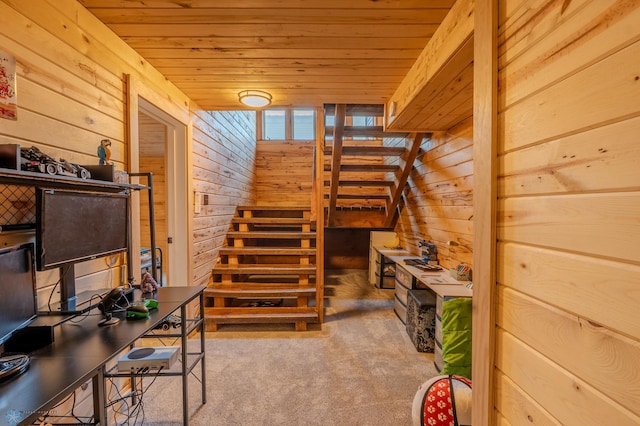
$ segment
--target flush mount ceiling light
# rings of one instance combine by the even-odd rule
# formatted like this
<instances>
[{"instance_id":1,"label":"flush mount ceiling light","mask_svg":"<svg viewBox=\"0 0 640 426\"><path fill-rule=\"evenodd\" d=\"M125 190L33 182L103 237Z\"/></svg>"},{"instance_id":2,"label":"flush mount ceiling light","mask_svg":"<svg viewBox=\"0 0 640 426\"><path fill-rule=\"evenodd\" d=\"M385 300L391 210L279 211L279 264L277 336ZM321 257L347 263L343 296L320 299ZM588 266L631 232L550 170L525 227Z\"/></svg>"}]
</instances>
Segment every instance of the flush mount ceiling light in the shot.
<instances>
[{"instance_id":1,"label":"flush mount ceiling light","mask_svg":"<svg viewBox=\"0 0 640 426\"><path fill-rule=\"evenodd\" d=\"M245 105L258 108L268 106L271 102L272 98L271 94L263 91L257 90L246 90L238 93L239 101Z\"/></svg>"}]
</instances>

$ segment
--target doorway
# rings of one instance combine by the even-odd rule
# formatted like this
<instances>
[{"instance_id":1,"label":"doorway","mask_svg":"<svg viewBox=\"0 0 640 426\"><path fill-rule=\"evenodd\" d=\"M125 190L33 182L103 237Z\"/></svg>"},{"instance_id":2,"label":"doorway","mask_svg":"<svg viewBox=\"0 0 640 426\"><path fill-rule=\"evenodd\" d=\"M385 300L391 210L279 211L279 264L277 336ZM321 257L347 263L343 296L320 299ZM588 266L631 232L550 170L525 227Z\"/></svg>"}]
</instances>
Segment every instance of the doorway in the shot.
<instances>
[{"instance_id":1,"label":"doorway","mask_svg":"<svg viewBox=\"0 0 640 426\"><path fill-rule=\"evenodd\" d=\"M169 236L167 218L167 186L166 165L167 137L168 129L166 125L147 114L140 109L138 114L139 152L139 161L141 173L150 173L150 178L140 183L150 185L153 197L143 195L139 197L140 219L140 241L141 275L145 272L150 272L161 286L167 282L167 275L170 270L169 253L168 246ZM155 251L156 261L156 270L154 275L152 268L152 259ZM150 202L153 203L153 239L152 235Z\"/></svg>"},{"instance_id":2,"label":"doorway","mask_svg":"<svg viewBox=\"0 0 640 426\"><path fill-rule=\"evenodd\" d=\"M140 280L145 270L151 271L150 266L144 265L142 259L146 254L151 255L155 251L156 258L161 259L156 270L157 281L165 286L189 284L190 257L188 180L187 126L143 98L138 96L136 109L131 111L133 128L130 147L131 171L139 173L151 173L153 186L153 223L155 230L155 250L151 246L151 226L148 191L136 191L132 197L132 248L133 252L132 271L136 281ZM138 181L142 186L149 183L145 177L140 177Z\"/></svg>"}]
</instances>

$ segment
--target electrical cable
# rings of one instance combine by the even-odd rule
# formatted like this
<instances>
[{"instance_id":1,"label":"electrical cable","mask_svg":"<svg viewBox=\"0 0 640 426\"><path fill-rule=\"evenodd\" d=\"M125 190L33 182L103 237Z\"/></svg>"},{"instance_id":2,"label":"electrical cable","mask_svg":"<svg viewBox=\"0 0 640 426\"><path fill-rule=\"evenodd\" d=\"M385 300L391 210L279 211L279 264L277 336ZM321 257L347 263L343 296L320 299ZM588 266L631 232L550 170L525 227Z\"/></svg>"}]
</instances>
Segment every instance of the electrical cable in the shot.
<instances>
[{"instance_id":1,"label":"electrical cable","mask_svg":"<svg viewBox=\"0 0 640 426\"><path fill-rule=\"evenodd\" d=\"M62 282L64 278L71 268L71 265L69 264L66 269L60 276L58 280L54 285L52 289L47 302L47 306L50 312L52 311L51 304L52 297L56 289Z\"/></svg>"},{"instance_id":2,"label":"electrical cable","mask_svg":"<svg viewBox=\"0 0 640 426\"><path fill-rule=\"evenodd\" d=\"M90 310L87 310L85 313L75 316L69 320L70 323L74 323L75 324L79 323L84 320L90 316L95 316L100 315L102 314L90 314ZM92 306L92 301L93 303L94 298L100 298L100 294L95 293L97 294L93 294L89 300L89 306Z\"/></svg>"},{"instance_id":3,"label":"electrical cable","mask_svg":"<svg viewBox=\"0 0 640 426\"><path fill-rule=\"evenodd\" d=\"M135 426L140 419L140 426L144 425L146 416L144 409L144 396L148 389L153 385L163 369L161 366L152 377L151 381L145 388L143 381L145 376L140 375L140 388L132 391L130 395L123 396L120 389L112 378L108 378L110 386L107 399L111 401L112 391L114 389L117 396L117 401L122 403L120 409L116 408L115 404L111 405L114 412L113 417L114 423L122 425L128 425ZM136 398L136 404L131 406L127 400L134 397ZM139 374L145 374L150 370L147 368L139 371ZM118 422L118 417L126 417L126 421L122 422ZM131 422L133 418L133 424Z\"/></svg>"}]
</instances>

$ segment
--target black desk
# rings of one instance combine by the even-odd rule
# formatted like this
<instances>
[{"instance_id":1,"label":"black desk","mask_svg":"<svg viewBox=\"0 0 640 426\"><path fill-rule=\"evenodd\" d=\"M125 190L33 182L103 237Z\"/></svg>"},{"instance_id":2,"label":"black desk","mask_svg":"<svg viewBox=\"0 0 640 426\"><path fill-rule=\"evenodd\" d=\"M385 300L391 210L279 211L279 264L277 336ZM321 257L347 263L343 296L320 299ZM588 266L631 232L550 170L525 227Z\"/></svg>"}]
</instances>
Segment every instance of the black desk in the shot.
<instances>
[{"instance_id":1,"label":"black desk","mask_svg":"<svg viewBox=\"0 0 640 426\"><path fill-rule=\"evenodd\" d=\"M168 316L179 311L183 324L175 334L163 334L167 337L181 337L182 364L181 373L183 383L183 423L188 424L187 374L199 363L201 367L202 403L205 404L206 388L204 350L204 315L203 286L187 287L167 287L158 289L157 296L159 303L158 309L151 312L150 318L138 320L121 319L120 323L106 327L98 327L99 315L91 315L76 323L69 321L55 327L55 341L50 345L31 353L31 365L25 373L0 385L0 425L16 425L9 422L7 415L10 411L18 414L21 418L20 424L30 424L89 380L93 379L94 417L103 425L107 425L106 410L105 375L107 371L107 363L116 359L133 345L135 341L150 334ZM187 349L187 336L197 329L200 334L200 349L195 358L189 355ZM188 319L187 305L198 297L200 305L199 316ZM139 298L141 293L135 293L133 298Z\"/></svg>"}]
</instances>

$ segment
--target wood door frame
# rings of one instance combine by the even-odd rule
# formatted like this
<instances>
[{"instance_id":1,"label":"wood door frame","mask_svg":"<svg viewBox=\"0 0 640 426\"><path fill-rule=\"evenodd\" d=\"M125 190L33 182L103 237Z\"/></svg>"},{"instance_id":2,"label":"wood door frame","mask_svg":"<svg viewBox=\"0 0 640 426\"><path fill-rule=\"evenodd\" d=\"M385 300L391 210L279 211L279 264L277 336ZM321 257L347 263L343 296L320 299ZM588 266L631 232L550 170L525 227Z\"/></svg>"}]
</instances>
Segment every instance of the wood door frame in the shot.
<instances>
[{"instance_id":1,"label":"wood door frame","mask_svg":"<svg viewBox=\"0 0 640 426\"><path fill-rule=\"evenodd\" d=\"M191 254L193 245L193 219L192 162L190 144L192 132L192 125L188 111L172 103L143 85L130 76L126 76L127 98L127 131L129 156L128 168L131 173L140 172L139 140L139 113L143 112L167 127L166 153L167 163L166 179L167 185L167 225L168 235L173 241L169 246L169 253L165 254L165 259L169 261L168 268L167 285L190 285L193 276L194 266ZM131 248L134 254L140 251L140 214L139 203L140 191L134 191L132 198L132 241ZM140 271L140 256L132 256L132 271Z\"/></svg>"}]
</instances>

